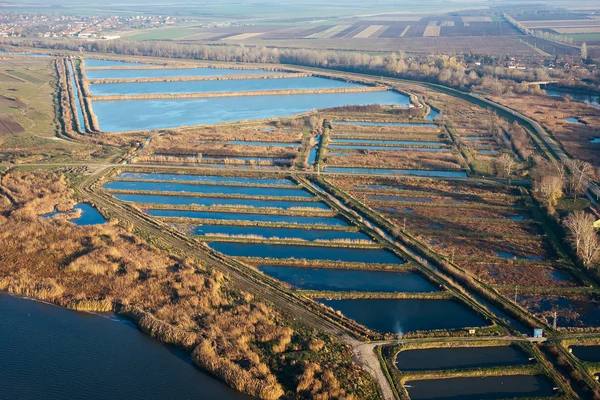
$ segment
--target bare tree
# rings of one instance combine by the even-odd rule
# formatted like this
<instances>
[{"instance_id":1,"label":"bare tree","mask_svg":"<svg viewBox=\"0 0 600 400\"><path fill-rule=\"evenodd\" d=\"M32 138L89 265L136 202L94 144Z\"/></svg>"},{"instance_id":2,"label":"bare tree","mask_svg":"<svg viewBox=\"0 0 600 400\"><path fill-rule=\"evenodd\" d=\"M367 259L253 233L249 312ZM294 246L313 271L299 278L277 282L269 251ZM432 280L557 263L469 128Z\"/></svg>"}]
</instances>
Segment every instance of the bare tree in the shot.
<instances>
[{"instance_id":1,"label":"bare tree","mask_svg":"<svg viewBox=\"0 0 600 400\"><path fill-rule=\"evenodd\" d=\"M569 160L565 163L571 172L567 180L568 192L576 199L578 195L582 195L587 191L590 181L594 179L595 171L593 166L587 162L579 160Z\"/></svg>"},{"instance_id":2,"label":"bare tree","mask_svg":"<svg viewBox=\"0 0 600 400\"><path fill-rule=\"evenodd\" d=\"M538 190L544 202L549 208L553 208L556 204L558 200L562 197L563 181L559 177L555 176L543 176L539 182Z\"/></svg>"},{"instance_id":3,"label":"bare tree","mask_svg":"<svg viewBox=\"0 0 600 400\"><path fill-rule=\"evenodd\" d=\"M586 268L590 268L600 255L600 242L596 230L593 225L595 221L594 217L590 214L583 211L576 211L567 217L564 222L570 233L570 240L575 250L578 257Z\"/></svg>"},{"instance_id":4,"label":"bare tree","mask_svg":"<svg viewBox=\"0 0 600 400\"><path fill-rule=\"evenodd\" d=\"M504 153L497 159L498 163L500 175L508 179L510 179L511 174L515 163L515 160L509 154L505 153Z\"/></svg>"}]
</instances>

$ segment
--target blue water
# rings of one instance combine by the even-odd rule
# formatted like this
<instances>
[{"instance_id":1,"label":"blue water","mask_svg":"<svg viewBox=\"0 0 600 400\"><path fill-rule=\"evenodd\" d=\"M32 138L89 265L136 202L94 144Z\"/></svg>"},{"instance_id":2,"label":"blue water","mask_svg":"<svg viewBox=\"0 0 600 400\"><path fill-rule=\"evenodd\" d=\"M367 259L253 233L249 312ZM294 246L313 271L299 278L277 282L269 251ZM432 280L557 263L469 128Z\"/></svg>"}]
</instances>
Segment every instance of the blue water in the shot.
<instances>
[{"instance_id":1,"label":"blue water","mask_svg":"<svg viewBox=\"0 0 600 400\"><path fill-rule=\"evenodd\" d=\"M112 314L98 315L77 312L27 299L3 295L0 298L0 359L2 363L0 370L0 398L20 400L61 399L97 400L112 399L144 400L149 399L182 399L213 400L244 399L248 398L192 365L190 355L178 349L164 345L139 331L130 321Z\"/></svg>"},{"instance_id":2,"label":"blue water","mask_svg":"<svg viewBox=\"0 0 600 400\"><path fill-rule=\"evenodd\" d=\"M216 123L288 116L312 110L349 105L366 105L371 104L394 105L406 105L410 102L407 97L392 91L380 92L317 94L230 97L189 99L95 101L93 107L102 130L107 132L130 131Z\"/></svg>"},{"instance_id":3,"label":"blue water","mask_svg":"<svg viewBox=\"0 0 600 400\"><path fill-rule=\"evenodd\" d=\"M121 61L105 60L89 58L84 59L84 63L86 67L134 67L136 66L141 67L149 65L154 65L152 64L148 64L136 62L127 62Z\"/></svg>"},{"instance_id":4,"label":"blue water","mask_svg":"<svg viewBox=\"0 0 600 400\"><path fill-rule=\"evenodd\" d=\"M600 346L596 345L589 346L584 345L580 346L573 346L571 347L573 355L583 361L590 362L600 362Z\"/></svg>"},{"instance_id":5,"label":"blue water","mask_svg":"<svg viewBox=\"0 0 600 400\"><path fill-rule=\"evenodd\" d=\"M107 183L102 187L105 189L145 191L184 193L224 194L233 194L253 196L257 196L276 197L280 196L289 197L299 197L310 198L314 196L303 189L297 188L269 188L245 186L213 185L205 185L181 183L149 182L139 181L115 181Z\"/></svg>"},{"instance_id":6,"label":"blue water","mask_svg":"<svg viewBox=\"0 0 600 400\"><path fill-rule=\"evenodd\" d=\"M343 239L373 241L369 237L362 233L358 232L353 232L317 229L302 229L280 228L263 227L241 226L215 225L204 225L196 227L195 231L196 235L209 236L212 234L226 234L230 236L241 236L256 235L266 239L272 239L276 238L283 239L299 239L308 241L323 240L330 240Z\"/></svg>"},{"instance_id":7,"label":"blue water","mask_svg":"<svg viewBox=\"0 0 600 400\"><path fill-rule=\"evenodd\" d=\"M567 95L573 100L590 104L597 108L600 107L600 95L592 95L573 91L563 90L557 90L551 89L546 91L546 95L554 97L566 97Z\"/></svg>"},{"instance_id":8,"label":"blue water","mask_svg":"<svg viewBox=\"0 0 600 400\"><path fill-rule=\"evenodd\" d=\"M189 76L213 76L248 75L273 74L281 74L284 72L271 71L267 71L260 69L256 70L217 68L162 68L160 69L134 69L120 70L116 69L108 70L88 70L86 73L88 79L107 79L116 78L127 79L168 77ZM85 64L89 66L88 61ZM141 64L132 64L136 66Z\"/></svg>"},{"instance_id":9,"label":"blue water","mask_svg":"<svg viewBox=\"0 0 600 400\"><path fill-rule=\"evenodd\" d=\"M363 174L406 175L437 177L467 178L466 172L462 171L452 171L430 170L408 170L392 169L370 168L342 167L327 167L326 171L330 172L341 173Z\"/></svg>"},{"instance_id":10,"label":"blue water","mask_svg":"<svg viewBox=\"0 0 600 400\"><path fill-rule=\"evenodd\" d=\"M85 123L85 118L81 108L81 105L79 95L76 84L74 72L72 66L70 62L67 63L69 69L70 77L70 82L76 105L77 111L77 118L80 132L82 133L86 132Z\"/></svg>"},{"instance_id":11,"label":"blue water","mask_svg":"<svg viewBox=\"0 0 600 400\"><path fill-rule=\"evenodd\" d=\"M250 141L229 141L224 144L239 145L249 146L262 147L299 147L302 143L294 142L296 143L273 142Z\"/></svg>"},{"instance_id":12,"label":"blue water","mask_svg":"<svg viewBox=\"0 0 600 400\"><path fill-rule=\"evenodd\" d=\"M463 304L455 300L437 299L344 299L330 300L320 299L319 302L340 311L346 316L375 331L394 333L426 330L443 329L475 328L489 325L486 321Z\"/></svg>"},{"instance_id":13,"label":"blue water","mask_svg":"<svg viewBox=\"0 0 600 400\"><path fill-rule=\"evenodd\" d=\"M281 259L286 259L290 258L312 260L323 260L347 262L377 263L382 264L404 264L406 261L396 256L391 252L381 249L344 248L315 246L289 245L257 244L241 243L210 242L209 246L226 255L236 257L255 257Z\"/></svg>"},{"instance_id":14,"label":"blue water","mask_svg":"<svg viewBox=\"0 0 600 400\"><path fill-rule=\"evenodd\" d=\"M331 88L350 88L365 87L363 85L337 80L315 77L296 78L258 79L219 80L199 81L150 82L119 83L91 84L89 87L92 94L100 96L105 95L122 95L186 93L231 92L238 92L272 90L326 89Z\"/></svg>"},{"instance_id":15,"label":"blue water","mask_svg":"<svg viewBox=\"0 0 600 400\"><path fill-rule=\"evenodd\" d=\"M201 211L176 210L154 209L147 212L153 216L164 217L206 219L229 221L246 221L276 223L312 225L341 226L348 226L348 223L341 219L333 217L320 217L298 216L263 214L246 213Z\"/></svg>"},{"instance_id":16,"label":"blue water","mask_svg":"<svg viewBox=\"0 0 600 400\"><path fill-rule=\"evenodd\" d=\"M354 145L337 145L333 144L328 146L328 148L333 149L337 149L341 150L345 149L354 150L359 150L382 151L417 151L440 152L449 152L451 149L433 148L405 147L381 146Z\"/></svg>"},{"instance_id":17,"label":"blue water","mask_svg":"<svg viewBox=\"0 0 600 400\"><path fill-rule=\"evenodd\" d=\"M115 194L114 197L123 201L150 204L188 205L209 206L244 206L258 208L278 208L282 209L301 208L311 208L323 210L330 210L326 204L319 202L289 201L248 199L217 198L203 197L179 196L159 195Z\"/></svg>"},{"instance_id":18,"label":"blue water","mask_svg":"<svg viewBox=\"0 0 600 400\"><path fill-rule=\"evenodd\" d=\"M11 53L9 54L13 56L32 57L50 57L52 56L48 54L38 53Z\"/></svg>"},{"instance_id":19,"label":"blue water","mask_svg":"<svg viewBox=\"0 0 600 400\"><path fill-rule=\"evenodd\" d=\"M336 291L381 292L433 292L438 290L435 286L419 274L411 272L396 272L374 271L339 269L317 268L305 268L278 266L258 266L257 268L264 273L298 288L305 290Z\"/></svg>"},{"instance_id":20,"label":"blue water","mask_svg":"<svg viewBox=\"0 0 600 400\"><path fill-rule=\"evenodd\" d=\"M77 210L81 210L81 217L74 219L68 220L76 225L82 226L102 224L108 222L97 209L87 203L78 203L73 209L73 211ZM56 215L65 214L57 211L53 211L53 212L44 216L44 218L50 218Z\"/></svg>"},{"instance_id":21,"label":"blue water","mask_svg":"<svg viewBox=\"0 0 600 400\"><path fill-rule=\"evenodd\" d=\"M307 160L308 167L309 166L313 166L316 161L317 157L317 153L320 146L321 145L322 135L318 135L316 138L315 143L311 148L308 155Z\"/></svg>"},{"instance_id":22,"label":"blue water","mask_svg":"<svg viewBox=\"0 0 600 400\"><path fill-rule=\"evenodd\" d=\"M496 251L496 253L499 258L508 259L520 260L539 261L543 261L545 257L541 256L530 256L524 257L518 256L510 252L500 251Z\"/></svg>"},{"instance_id":23,"label":"blue water","mask_svg":"<svg viewBox=\"0 0 600 400\"><path fill-rule=\"evenodd\" d=\"M351 139L334 138L331 140L331 144L346 143L359 144L357 143L366 144L371 144L394 145L404 145L427 146L441 146L445 144L441 142L421 141L414 141L392 140L382 140L360 139Z\"/></svg>"},{"instance_id":24,"label":"blue water","mask_svg":"<svg viewBox=\"0 0 600 400\"><path fill-rule=\"evenodd\" d=\"M243 177L212 176L206 175L165 174L157 173L146 173L124 172L117 176L117 179L153 180L176 181L211 183L240 184L261 185L280 185L297 186L296 183L288 179L253 178Z\"/></svg>"},{"instance_id":25,"label":"blue water","mask_svg":"<svg viewBox=\"0 0 600 400\"><path fill-rule=\"evenodd\" d=\"M507 366L524 365L529 363L529 356L516 346L492 346L490 347L469 347L437 348L406 350L399 352L396 358L396 364L397 368L403 371L417 371L440 370L484 368L499 366Z\"/></svg>"},{"instance_id":26,"label":"blue water","mask_svg":"<svg viewBox=\"0 0 600 400\"><path fill-rule=\"evenodd\" d=\"M153 153L153 156L172 157L178 157L187 159L208 160L216 160L223 161L227 160L248 161L266 161L275 163L290 162L292 161L292 158L279 158L271 157L249 156L240 156L218 155L209 155L181 154Z\"/></svg>"},{"instance_id":27,"label":"blue water","mask_svg":"<svg viewBox=\"0 0 600 400\"><path fill-rule=\"evenodd\" d=\"M390 127L394 126L403 127L419 127L434 128L438 126L437 124L417 123L390 123L370 122L348 121L340 121L338 122L333 122L333 125L348 125L367 126L371 126L384 127L388 126Z\"/></svg>"},{"instance_id":28,"label":"blue water","mask_svg":"<svg viewBox=\"0 0 600 400\"><path fill-rule=\"evenodd\" d=\"M579 119L571 117L570 118L566 118L565 121L571 123L580 124L582 123Z\"/></svg>"},{"instance_id":29,"label":"blue water","mask_svg":"<svg viewBox=\"0 0 600 400\"><path fill-rule=\"evenodd\" d=\"M588 140L591 142L589 143L600 143L600 138L596 138Z\"/></svg>"},{"instance_id":30,"label":"blue water","mask_svg":"<svg viewBox=\"0 0 600 400\"><path fill-rule=\"evenodd\" d=\"M436 379L412 380L407 381L406 386L411 400L487 400L549 397L554 396L553 383L546 376L538 375L511 375L507 376L455 377L457 378Z\"/></svg>"},{"instance_id":31,"label":"blue water","mask_svg":"<svg viewBox=\"0 0 600 400\"><path fill-rule=\"evenodd\" d=\"M431 107L430 108L430 113L427 115L426 120L428 121L432 121L439 117L440 116L440 112L437 110Z\"/></svg>"}]
</instances>

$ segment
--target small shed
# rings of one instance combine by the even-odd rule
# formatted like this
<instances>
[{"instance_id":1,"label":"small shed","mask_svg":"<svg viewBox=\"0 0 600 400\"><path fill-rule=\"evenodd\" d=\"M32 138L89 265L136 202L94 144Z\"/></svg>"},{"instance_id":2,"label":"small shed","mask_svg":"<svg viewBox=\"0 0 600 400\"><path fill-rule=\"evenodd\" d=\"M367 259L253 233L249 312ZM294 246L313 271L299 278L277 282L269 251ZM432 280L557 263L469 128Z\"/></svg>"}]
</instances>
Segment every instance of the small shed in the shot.
<instances>
[{"instance_id":1,"label":"small shed","mask_svg":"<svg viewBox=\"0 0 600 400\"><path fill-rule=\"evenodd\" d=\"M533 332L533 337L536 338L542 338L543 336L543 329L539 328L535 328Z\"/></svg>"}]
</instances>

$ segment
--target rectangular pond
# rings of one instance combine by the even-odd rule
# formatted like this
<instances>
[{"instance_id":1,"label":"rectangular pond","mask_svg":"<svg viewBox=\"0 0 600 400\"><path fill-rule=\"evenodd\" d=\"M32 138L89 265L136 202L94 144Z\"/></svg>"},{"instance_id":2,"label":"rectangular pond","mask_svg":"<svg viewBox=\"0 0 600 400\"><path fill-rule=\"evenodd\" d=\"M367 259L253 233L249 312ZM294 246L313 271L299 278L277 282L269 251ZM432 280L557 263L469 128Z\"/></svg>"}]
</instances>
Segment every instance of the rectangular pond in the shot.
<instances>
[{"instance_id":1,"label":"rectangular pond","mask_svg":"<svg viewBox=\"0 0 600 400\"><path fill-rule=\"evenodd\" d=\"M298 224L311 225L342 226L348 226L348 223L341 219L333 217L320 217L298 216L263 214L243 213L212 212L206 211L192 211L176 210L155 209L147 211L151 216L166 217L190 218L201 219L209 219L225 221L247 221L273 223Z\"/></svg>"},{"instance_id":2,"label":"rectangular pond","mask_svg":"<svg viewBox=\"0 0 600 400\"><path fill-rule=\"evenodd\" d=\"M114 194L114 197L122 201L149 204L189 205L206 206L242 206L258 208L276 208L285 209L302 208L324 210L331 210L326 204L319 202L289 201L276 200L250 199L217 198L205 197L178 196L162 195L127 194Z\"/></svg>"},{"instance_id":3,"label":"rectangular pond","mask_svg":"<svg viewBox=\"0 0 600 400\"><path fill-rule=\"evenodd\" d=\"M195 234L202 236L208 236L216 234L224 234L230 236L258 236L267 239L296 239L309 241L322 240L328 241L341 239L348 240L354 240L373 241L368 236L360 232L317 229L274 228L270 227L246 226L218 225L203 225L195 228Z\"/></svg>"},{"instance_id":4,"label":"rectangular pond","mask_svg":"<svg viewBox=\"0 0 600 400\"><path fill-rule=\"evenodd\" d=\"M317 246L289 245L267 244L234 243L218 242L209 242L209 246L218 251L226 255L234 257L253 257L283 259L295 259L318 260L367 263L392 264L404 264L406 261L398 257L391 252L384 249L331 247Z\"/></svg>"},{"instance_id":5,"label":"rectangular pond","mask_svg":"<svg viewBox=\"0 0 600 400\"><path fill-rule=\"evenodd\" d=\"M397 333L441 329L453 329L482 327L488 325L487 321L458 301L445 299L335 299L331 300L319 299L318 301L334 309L342 312L342 314L375 331L391 333Z\"/></svg>"},{"instance_id":6,"label":"rectangular pond","mask_svg":"<svg viewBox=\"0 0 600 400\"><path fill-rule=\"evenodd\" d=\"M437 348L406 350L399 352L396 358L396 366L399 370L406 371L418 371L462 369L485 368L500 366L509 366L524 365L529 363L529 356L519 348L515 346L493 346L491 347L459 347Z\"/></svg>"},{"instance_id":7,"label":"rectangular pond","mask_svg":"<svg viewBox=\"0 0 600 400\"><path fill-rule=\"evenodd\" d=\"M574 356L583 361L588 362L600 362L600 345L593 346L574 346L570 347Z\"/></svg>"},{"instance_id":8,"label":"rectangular pond","mask_svg":"<svg viewBox=\"0 0 600 400\"><path fill-rule=\"evenodd\" d=\"M288 142L275 142L253 141L229 141L224 144L239 145L257 147L298 147L302 144L298 142L286 143Z\"/></svg>"},{"instance_id":9,"label":"rectangular pond","mask_svg":"<svg viewBox=\"0 0 600 400\"><path fill-rule=\"evenodd\" d=\"M463 171L426 170L413 170L393 169L350 167L326 167L326 171L329 172L353 174L392 175L407 175L418 176L435 177L458 178L467 178L467 173Z\"/></svg>"},{"instance_id":10,"label":"rectangular pond","mask_svg":"<svg viewBox=\"0 0 600 400\"><path fill-rule=\"evenodd\" d=\"M439 291L437 287L421 275L413 272L398 272L376 271L341 269L317 268L305 268L261 265L256 268L266 274L300 289L307 290L334 291L381 292L432 292Z\"/></svg>"},{"instance_id":11,"label":"rectangular pond","mask_svg":"<svg viewBox=\"0 0 600 400\"><path fill-rule=\"evenodd\" d=\"M303 77L297 78L255 79L216 80L194 81L150 82L115 83L89 84L90 93L97 96L113 95L171 94L192 93L261 91L272 90L299 90L366 87L362 85L338 80L315 77Z\"/></svg>"},{"instance_id":12,"label":"rectangular pond","mask_svg":"<svg viewBox=\"0 0 600 400\"><path fill-rule=\"evenodd\" d=\"M418 127L435 128L439 126L437 124L419 123L403 123L381 122L371 122L349 121L341 121L337 122L333 122L333 125L355 125L359 126L382 127L391 127L395 126L400 127Z\"/></svg>"},{"instance_id":13,"label":"rectangular pond","mask_svg":"<svg viewBox=\"0 0 600 400\"><path fill-rule=\"evenodd\" d=\"M81 106L79 95L76 84L75 76L72 65L69 61L67 64L69 72L70 83L71 87L71 92L73 95L76 106L77 114L77 120L79 128L79 132L83 133L86 132L85 123L85 118Z\"/></svg>"},{"instance_id":14,"label":"rectangular pond","mask_svg":"<svg viewBox=\"0 0 600 400\"><path fill-rule=\"evenodd\" d=\"M130 62L111 60L88 58L84 59L84 63L86 67L137 67L141 67L150 65L154 64L149 64L137 62Z\"/></svg>"},{"instance_id":15,"label":"rectangular pond","mask_svg":"<svg viewBox=\"0 0 600 400\"><path fill-rule=\"evenodd\" d=\"M406 382L406 386L411 400L484 400L509 399L522 397L533 398L554 396L553 383L545 376L532 375L514 375L508 376L466 377L439 379L415 380Z\"/></svg>"},{"instance_id":16,"label":"rectangular pond","mask_svg":"<svg viewBox=\"0 0 600 400\"><path fill-rule=\"evenodd\" d=\"M347 143L360 144L366 144L370 145L374 144L389 145L403 145L426 146L442 146L445 144L441 142L429 141L416 141L394 140L382 140L360 139L351 139L353 138L345 139L339 138L335 138L330 141L331 144Z\"/></svg>"},{"instance_id":17,"label":"rectangular pond","mask_svg":"<svg viewBox=\"0 0 600 400\"><path fill-rule=\"evenodd\" d=\"M224 97L162 100L134 100L94 101L93 108L99 121L100 129L107 132L131 131L217 123L288 116L312 110L350 105L367 105L371 104L394 105L409 105L409 98L394 91L377 92L312 94L256 96Z\"/></svg>"},{"instance_id":18,"label":"rectangular pond","mask_svg":"<svg viewBox=\"0 0 600 400\"><path fill-rule=\"evenodd\" d=\"M264 74L282 74L285 72L273 71L266 71L262 69L253 70L249 69L210 68L161 68L159 69L120 69L102 70L87 70L86 75L88 79L129 79L160 78L196 76L202 77L213 76L257 75ZM132 66L138 66L143 64L132 64ZM90 66L88 62L86 60L86 66Z\"/></svg>"},{"instance_id":19,"label":"rectangular pond","mask_svg":"<svg viewBox=\"0 0 600 400\"><path fill-rule=\"evenodd\" d=\"M249 185L278 185L297 186L296 183L289 179L260 178L238 177L199 175L171 174L161 173L148 173L124 172L115 177L118 179L141 180L156 180L171 181L194 182L211 184L214 183L230 184Z\"/></svg>"},{"instance_id":20,"label":"rectangular pond","mask_svg":"<svg viewBox=\"0 0 600 400\"><path fill-rule=\"evenodd\" d=\"M103 186L104 189L142 191L185 193L222 194L231 194L253 196L278 197L280 196L287 197L294 197L311 198L314 196L303 189L294 187L286 188L270 188L246 186L214 185L204 185L181 183L177 183L133 181L112 181Z\"/></svg>"},{"instance_id":21,"label":"rectangular pond","mask_svg":"<svg viewBox=\"0 0 600 400\"><path fill-rule=\"evenodd\" d=\"M441 149L441 145L433 145L437 148L421 147L405 147L383 146L361 145L341 145L332 144L328 145L328 149L343 150L345 149L350 150L357 150L380 151L414 151L437 152L448 152L451 150L442 148Z\"/></svg>"}]
</instances>

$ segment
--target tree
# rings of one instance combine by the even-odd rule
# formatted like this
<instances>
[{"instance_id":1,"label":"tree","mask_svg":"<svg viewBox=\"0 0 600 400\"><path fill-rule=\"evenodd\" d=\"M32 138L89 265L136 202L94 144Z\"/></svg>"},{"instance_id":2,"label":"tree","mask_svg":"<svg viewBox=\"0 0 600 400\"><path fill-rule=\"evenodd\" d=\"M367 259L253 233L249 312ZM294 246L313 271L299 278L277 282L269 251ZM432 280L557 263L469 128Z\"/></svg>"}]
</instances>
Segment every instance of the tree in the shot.
<instances>
[{"instance_id":1,"label":"tree","mask_svg":"<svg viewBox=\"0 0 600 400\"><path fill-rule=\"evenodd\" d=\"M508 179L510 179L511 173L512 173L512 169L515 163L514 159L508 154L507 153L503 153L498 159L499 170L500 174L498 175L501 175Z\"/></svg>"},{"instance_id":2,"label":"tree","mask_svg":"<svg viewBox=\"0 0 600 400\"><path fill-rule=\"evenodd\" d=\"M588 54L587 45L584 41L581 46L581 58L584 62L585 61L588 59Z\"/></svg>"},{"instance_id":3,"label":"tree","mask_svg":"<svg viewBox=\"0 0 600 400\"><path fill-rule=\"evenodd\" d=\"M558 200L562 197L563 181L559 177L555 176L545 176L541 178L538 189L543 200L546 205L551 209L555 206Z\"/></svg>"},{"instance_id":4,"label":"tree","mask_svg":"<svg viewBox=\"0 0 600 400\"><path fill-rule=\"evenodd\" d=\"M578 195L584 194L587 190L590 182L594 179L595 173L594 166L587 162L579 160L569 160L565 163L571 172L567 179L568 192L576 199Z\"/></svg>"},{"instance_id":5,"label":"tree","mask_svg":"<svg viewBox=\"0 0 600 400\"><path fill-rule=\"evenodd\" d=\"M594 217L590 214L583 211L576 211L565 219L564 223L569 231L569 239L574 248L578 257L586 268L590 268L600 255L600 241L593 225L595 221Z\"/></svg>"}]
</instances>

